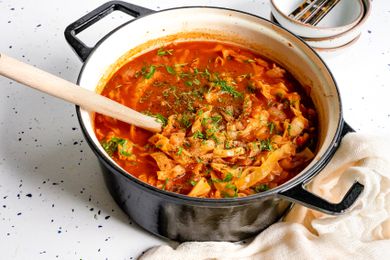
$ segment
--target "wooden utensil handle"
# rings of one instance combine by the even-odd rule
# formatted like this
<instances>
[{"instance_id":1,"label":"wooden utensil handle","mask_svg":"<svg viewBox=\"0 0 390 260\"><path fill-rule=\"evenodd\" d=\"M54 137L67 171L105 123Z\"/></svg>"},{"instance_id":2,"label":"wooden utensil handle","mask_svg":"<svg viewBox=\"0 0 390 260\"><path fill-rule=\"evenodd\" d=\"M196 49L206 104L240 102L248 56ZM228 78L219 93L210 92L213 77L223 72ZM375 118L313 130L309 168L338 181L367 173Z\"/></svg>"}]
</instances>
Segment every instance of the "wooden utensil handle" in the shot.
<instances>
[{"instance_id":1,"label":"wooden utensil handle","mask_svg":"<svg viewBox=\"0 0 390 260\"><path fill-rule=\"evenodd\" d=\"M136 111L118 103L108 98L91 91L87 90L61 78L22 62L0 53L0 74L6 77L56 97L78 105L89 111L93 111L118 119L122 121L142 128L154 132L161 132L161 124L157 122L155 118L144 115Z\"/></svg>"}]
</instances>

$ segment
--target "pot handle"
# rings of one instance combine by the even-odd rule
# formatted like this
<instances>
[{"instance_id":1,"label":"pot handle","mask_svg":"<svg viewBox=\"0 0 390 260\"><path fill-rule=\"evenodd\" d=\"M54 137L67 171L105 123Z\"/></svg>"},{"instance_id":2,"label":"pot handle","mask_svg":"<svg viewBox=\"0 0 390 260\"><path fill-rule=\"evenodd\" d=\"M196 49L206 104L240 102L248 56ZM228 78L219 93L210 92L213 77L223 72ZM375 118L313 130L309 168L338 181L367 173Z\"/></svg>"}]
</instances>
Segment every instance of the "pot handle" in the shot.
<instances>
[{"instance_id":1,"label":"pot handle","mask_svg":"<svg viewBox=\"0 0 390 260\"><path fill-rule=\"evenodd\" d=\"M356 132L348 123L343 120L343 126L341 134L341 137L343 137L347 134L352 132Z\"/></svg>"},{"instance_id":2,"label":"pot handle","mask_svg":"<svg viewBox=\"0 0 390 260\"><path fill-rule=\"evenodd\" d=\"M355 181L343 198L339 203L332 203L308 191L304 188L304 184L297 185L292 188L282 192L279 195L290 201L296 202L310 208L323 212L327 214L336 215L342 214L351 207L363 191L364 187L360 182Z\"/></svg>"},{"instance_id":3,"label":"pot handle","mask_svg":"<svg viewBox=\"0 0 390 260\"><path fill-rule=\"evenodd\" d=\"M304 185L305 186L308 181L306 181L287 190L280 192L279 196L291 201L296 202L310 208L323 212L327 214L336 215L341 214L350 208L358 198L361 194L365 186L357 181L356 180L347 192L339 203L332 203L322 198L321 198L305 189ZM341 133L341 137L344 137L348 133L356 131L349 125L343 120L343 127ZM325 167L326 163L323 167Z\"/></svg>"},{"instance_id":4,"label":"pot handle","mask_svg":"<svg viewBox=\"0 0 390 260\"><path fill-rule=\"evenodd\" d=\"M121 11L135 18L148 14L155 12L155 11L135 5L126 2L120 1L111 1L104 4L92 11L82 17L71 24L66 28L64 34L67 41L82 61L84 62L92 51L94 47L90 47L84 44L76 35L89 27L106 16L114 11Z\"/></svg>"}]
</instances>

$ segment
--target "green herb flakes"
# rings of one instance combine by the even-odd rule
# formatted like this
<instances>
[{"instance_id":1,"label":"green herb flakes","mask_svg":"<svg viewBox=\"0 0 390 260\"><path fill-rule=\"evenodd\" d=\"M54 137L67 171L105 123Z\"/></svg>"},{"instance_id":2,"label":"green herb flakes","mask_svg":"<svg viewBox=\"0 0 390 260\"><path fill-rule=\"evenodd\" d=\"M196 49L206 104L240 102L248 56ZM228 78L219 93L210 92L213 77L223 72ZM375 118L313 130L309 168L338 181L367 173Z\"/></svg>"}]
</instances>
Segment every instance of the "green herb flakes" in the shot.
<instances>
[{"instance_id":1,"label":"green herb flakes","mask_svg":"<svg viewBox=\"0 0 390 260\"><path fill-rule=\"evenodd\" d=\"M219 79L218 75L214 74L216 75L214 75L216 79L214 82L215 86L219 86L221 91L225 93L227 93L231 95L235 98L242 98L243 96L243 94L235 89L234 87L230 85L224 80Z\"/></svg>"},{"instance_id":2,"label":"green herb flakes","mask_svg":"<svg viewBox=\"0 0 390 260\"><path fill-rule=\"evenodd\" d=\"M223 182L228 182L232 180L233 179L233 175L231 173L227 173L224 179L223 178Z\"/></svg>"},{"instance_id":3,"label":"green herb flakes","mask_svg":"<svg viewBox=\"0 0 390 260\"><path fill-rule=\"evenodd\" d=\"M220 115L215 115L217 116L212 116L211 119L213 124L219 124L221 122L222 118Z\"/></svg>"},{"instance_id":4,"label":"green herb flakes","mask_svg":"<svg viewBox=\"0 0 390 260\"><path fill-rule=\"evenodd\" d=\"M275 126L273 122L269 122L268 125L270 135L271 133L272 135L275 128Z\"/></svg>"},{"instance_id":5,"label":"green herb flakes","mask_svg":"<svg viewBox=\"0 0 390 260\"><path fill-rule=\"evenodd\" d=\"M185 128L189 128L192 124L191 122L191 118L189 114L186 113L182 115L180 120L180 124Z\"/></svg>"},{"instance_id":6,"label":"green herb flakes","mask_svg":"<svg viewBox=\"0 0 390 260\"><path fill-rule=\"evenodd\" d=\"M261 140L260 143L260 149L263 151L272 151L273 149L270 139L264 139L266 140Z\"/></svg>"},{"instance_id":7,"label":"green herb flakes","mask_svg":"<svg viewBox=\"0 0 390 260\"><path fill-rule=\"evenodd\" d=\"M193 81L193 85L194 84L198 86L200 85L200 81L198 79L194 79Z\"/></svg>"},{"instance_id":8,"label":"green herb flakes","mask_svg":"<svg viewBox=\"0 0 390 260\"><path fill-rule=\"evenodd\" d=\"M232 107L228 107L224 109L224 112L228 115L232 117L233 117L233 112L234 112Z\"/></svg>"},{"instance_id":9,"label":"green herb flakes","mask_svg":"<svg viewBox=\"0 0 390 260\"><path fill-rule=\"evenodd\" d=\"M193 84L193 82L191 81L187 81L184 83L188 86L192 86Z\"/></svg>"},{"instance_id":10,"label":"green herb flakes","mask_svg":"<svg viewBox=\"0 0 390 260\"><path fill-rule=\"evenodd\" d=\"M163 126L167 126L166 125L168 121L167 118L160 114L159 113L155 114L154 114L149 111L143 111L142 113L149 116L155 117L157 122L161 123Z\"/></svg>"},{"instance_id":11,"label":"green herb flakes","mask_svg":"<svg viewBox=\"0 0 390 260\"><path fill-rule=\"evenodd\" d=\"M148 79L152 78L152 77L154 74L156 70L156 66L155 65L151 65L149 68L148 72L144 75L145 80L146 79Z\"/></svg>"},{"instance_id":12,"label":"green herb flakes","mask_svg":"<svg viewBox=\"0 0 390 260\"><path fill-rule=\"evenodd\" d=\"M168 73L172 75L175 75L176 73L175 69L173 67L166 65L165 68Z\"/></svg>"},{"instance_id":13,"label":"green herb flakes","mask_svg":"<svg viewBox=\"0 0 390 260\"><path fill-rule=\"evenodd\" d=\"M159 56L173 55L173 49L165 50L163 46L162 48L158 49L157 54Z\"/></svg>"},{"instance_id":14,"label":"green herb flakes","mask_svg":"<svg viewBox=\"0 0 390 260\"><path fill-rule=\"evenodd\" d=\"M104 150L111 156L118 150L118 146L121 145L121 149L119 149L119 154L120 154L127 157L132 156L132 153L128 152L127 150L128 140L116 137L112 137L111 139L107 141L103 141L101 144Z\"/></svg>"},{"instance_id":15,"label":"green herb flakes","mask_svg":"<svg viewBox=\"0 0 390 260\"><path fill-rule=\"evenodd\" d=\"M157 120L158 121L162 124L164 125L162 126L166 126L168 120L167 119L167 118L162 115L158 113L159 114L155 114L154 116Z\"/></svg>"},{"instance_id":16,"label":"green herb flakes","mask_svg":"<svg viewBox=\"0 0 390 260\"><path fill-rule=\"evenodd\" d=\"M164 183L161 189L164 190L166 189L166 186L169 181L169 178L166 178Z\"/></svg>"},{"instance_id":17,"label":"green herb flakes","mask_svg":"<svg viewBox=\"0 0 390 260\"><path fill-rule=\"evenodd\" d=\"M211 75L207 68L201 73L201 75L202 77L207 79L208 80L212 79L211 78Z\"/></svg>"},{"instance_id":18,"label":"green herb flakes","mask_svg":"<svg viewBox=\"0 0 390 260\"><path fill-rule=\"evenodd\" d=\"M255 190L257 193L260 192L266 191L270 189L268 185L266 184L261 184L257 186L256 185Z\"/></svg>"},{"instance_id":19,"label":"green herb flakes","mask_svg":"<svg viewBox=\"0 0 390 260\"><path fill-rule=\"evenodd\" d=\"M204 137L203 133L201 131L197 130L193 135L193 138L203 139Z\"/></svg>"}]
</instances>

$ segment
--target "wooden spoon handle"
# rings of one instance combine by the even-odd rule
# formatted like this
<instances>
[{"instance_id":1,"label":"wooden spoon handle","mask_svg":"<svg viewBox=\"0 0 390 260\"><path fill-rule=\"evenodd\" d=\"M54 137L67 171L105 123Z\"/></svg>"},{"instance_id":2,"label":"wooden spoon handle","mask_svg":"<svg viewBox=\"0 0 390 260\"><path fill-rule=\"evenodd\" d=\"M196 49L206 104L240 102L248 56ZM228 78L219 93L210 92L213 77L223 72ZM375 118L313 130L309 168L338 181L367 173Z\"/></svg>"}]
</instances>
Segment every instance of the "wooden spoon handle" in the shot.
<instances>
[{"instance_id":1,"label":"wooden spoon handle","mask_svg":"<svg viewBox=\"0 0 390 260\"><path fill-rule=\"evenodd\" d=\"M155 118L147 116L127 107L108 98L91 91L85 89L54 75L12 58L0 53L0 74L6 77L28 86L64 100L78 105L89 111L94 111L117 119L130 124L134 125L152 132L161 132L161 124L157 122Z\"/></svg>"}]
</instances>

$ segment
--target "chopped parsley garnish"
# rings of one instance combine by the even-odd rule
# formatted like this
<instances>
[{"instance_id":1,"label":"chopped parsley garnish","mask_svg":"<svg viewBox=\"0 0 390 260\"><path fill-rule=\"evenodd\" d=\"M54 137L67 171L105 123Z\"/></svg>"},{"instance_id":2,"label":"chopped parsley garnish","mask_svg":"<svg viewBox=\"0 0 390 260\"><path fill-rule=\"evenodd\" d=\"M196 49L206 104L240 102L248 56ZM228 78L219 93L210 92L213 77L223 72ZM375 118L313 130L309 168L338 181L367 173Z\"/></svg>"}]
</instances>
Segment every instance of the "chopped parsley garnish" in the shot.
<instances>
[{"instance_id":1,"label":"chopped parsley garnish","mask_svg":"<svg viewBox=\"0 0 390 260\"><path fill-rule=\"evenodd\" d=\"M191 81L187 81L184 83L188 86L192 86L193 84L193 82Z\"/></svg>"},{"instance_id":2,"label":"chopped parsley garnish","mask_svg":"<svg viewBox=\"0 0 390 260\"><path fill-rule=\"evenodd\" d=\"M263 151L272 151L273 149L270 139L264 139L266 140L261 140L260 143L260 149Z\"/></svg>"},{"instance_id":3,"label":"chopped parsley garnish","mask_svg":"<svg viewBox=\"0 0 390 260\"><path fill-rule=\"evenodd\" d=\"M220 115L215 116L211 117L212 122L215 124L217 124L221 122L222 118Z\"/></svg>"},{"instance_id":4,"label":"chopped parsley garnish","mask_svg":"<svg viewBox=\"0 0 390 260\"><path fill-rule=\"evenodd\" d=\"M194 186L199 182L192 180L191 180L190 183L193 187Z\"/></svg>"},{"instance_id":5,"label":"chopped parsley garnish","mask_svg":"<svg viewBox=\"0 0 390 260\"><path fill-rule=\"evenodd\" d=\"M123 142L125 140L118 138L114 137L110 139L111 140L101 142L101 144L104 150L105 150L111 157L116 150L117 150L118 144L119 142Z\"/></svg>"},{"instance_id":6,"label":"chopped parsley garnish","mask_svg":"<svg viewBox=\"0 0 390 260\"><path fill-rule=\"evenodd\" d=\"M216 183L220 183L227 182L231 181L233 179L233 175L230 173L228 173L224 178L223 180L216 178L212 178L212 181ZM229 185L228 183L227 185Z\"/></svg>"},{"instance_id":7,"label":"chopped parsley garnish","mask_svg":"<svg viewBox=\"0 0 390 260\"><path fill-rule=\"evenodd\" d=\"M201 121L201 125L203 126L207 126L209 119L210 118L205 117L207 118L203 118Z\"/></svg>"},{"instance_id":8,"label":"chopped parsley garnish","mask_svg":"<svg viewBox=\"0 0 390 260\"><path fill-rule=\"evenodd\" d=\"M235 185L231 183L227 183L224 188L226 189L220 193L225 198L239 197L238 196L238 189ZM223 182L220 180L216 181L219 182Z\"/></svg>"},{"instance_id":9,"label":"chopped parsley garnish","mask_svg":"<svg viewBox=\"0 0 390 260\"><path fill-rule=\"evenodd\" d=\"M173 55L173 49L165 50L163 47L161 48L157 51L157 55L160 56Z\"/></svg>"},{"instance_id":10,"label":"chopped parsley garnish","mask_svg":"<svg viewBox=\"0 0 390 260\"><path fill-rule=\"evenodd\" d=\"M268 185L266 184L261 184L255 187L255 191L258 192L266 191L270 189Z\"/></svg>"},{"instance_id":11,"label":"chopped parsley garnish","mask_svg":"<svg viewBox=\"0 0 390 260\"><path fill-rule=\"evenodd\" d=\"M177 154L178 155L180 156L182 153L183 149L184 148L180 146L178 149Z\"/></svg>"},{"instance_id":12,"label":"chopped parsley garnish","mask_svg":"<svg viewBox=\"0 0 390 260\"><path fill-rule=\"evenodd\" d=\"M226 141L225 144L225 149L229 149L232 148L232 147L229 141Z\"/></svg>"},{"instance_id":13,"label":"chopped parsley garnish","mask_svg":"<svg viewBox=\"0 0 390 260\"><path fill-rule=\"evenodd\" d=\"M166 126L168 120L167 119L167 118L162 115L158 113L159 114L155 114L154 116L157 120L158 121L164 125L162 126Z\"/></svg>"},{"instance_id":14,"label":"chopped parsley garnish","mask_svg":"<svg viewBox=\"0 0 390 260\"><path fill-rule=\"evenodd\" d=\"M136 78L137 78L141 75L145 75L146 73L146 66L144 66L146 65L142 66L141 70L137 71L136 70L135 77Z\"/></svg>"},{"instance_id":15,"label":"chopped parsley garnish","mask_svg":"<svg viewBox=\"0 0 390 260\"><path fill-rule=\"evenodd\" d=\"M269 122L268 125L270 135L271 133L272 135L275 127L275 126L273 122Z\"/></svg>"},{"instance_id":16,"label":"chopped parsley garnish","mask_svg":"<svg viewBox=\"0 0 390 260\"><path fill-rule=\"evenodd\" d=\"M167 126L166 125L168 121L167 118L160 114L159 113L155 114L154 114L149 111L143 111L142 113L149 116L155 117L157 122L161 123L163 126Z\"/></svg>"},{"instance_id":17,"label":"chopped parsley garnish","mask_svg":"<svg viewBox=\"0 0 390 260\"><path fill-rule=\"evenodd\" d=\"M127 141L123 144L122 149L119 150L119 153L124 156L128 157L132 156L132 153L126 151L127 147Z\"/></svg>"},{"instance_id":18,"label":"chopped parsley garnish","mask_svg":"<svg viewBox=\"0 0 390 260\"><path fill-rule=\"evenodd\" d=\"M194 79L193 82L195 85L200 85L200 81L198 79Z\"/></svg>"},{"instance_id":19,"label":"chopped parsley garnish","mask_svg":"<svg viewBox=\"0 0 390 260\"><path fill-rule=\"evenodd\" d=\"M169 89L169 90L175 98L177 101L179 98L176 93L177 88L175 86L171 86Z\"/></svg>"},{"instance_id":20,"label":"chopped parsley garnish","mask_svg":"<svg viewBox=\"0 0 390 260\"><path fill-rule=\"evenodd\" d=\"M110 140L106 141L104 141L101 143L104 150L111 156L113 156L114 152L118 150L119 153L124 156L126 156L128 157L132 155L133 154L125 150L127 150L128 140L121 138L116 137L112 137ZM118 149L118 145L121 145L121 149Z\"/></svg>"},{"instance_id":21,"label":"chopped parsley garnish","mask_svg":"<svg viewBox=\"0 0 390 260\"><path fill-rule=\"evenodd\" d=\"M239 98L243 96L243 94L235 89L235 88L229 85L227 85L226 81L223 81L219 82L222 92L225 92L231 95L236 98Z\"/></svg>"},{"instance_id":22,"label":"chopped parsley garnish","mask_svg":"<svg viewBox=\"0 0 390 260\"><path fill-rule=\"evenodd\" d=\"M180 120L180 124L185 128L189 128L192 124L190 120L191 120L191 118L189 114L186 113L182 115Z\"/></svg>"},{"instance_id":23,"label":"chopped parsley garnish","mask_svg":"<svg viewBox=\"0 0 390 260\"><path fill-rule=\"evenodd\" d=\"M220 183L224 181L221 180L216 178L211 178L211 181L216 183Z\"/></svg>"},{"instance_id":24,"label":"chopped parsley garnish","mask_svg":"<svg viewBox=\"0 0 390 260\"><path fill-rule=\"evenodd\" d=\"M235 88L227 83L226 80L223 80L219 79L218 75L214 75L216 79L214 82L215 86L219 86L222 92L227 93L231 95L235 98L242 98L243 96L243 94L235 89Z\"/></svg>"},{"instance_id":25,"label":"chopped parsley garnish","mask_svg":"<svg viewBox=\"0 0 390 260\"><path fill-rule=\"evenodd\" d=\"M192 104L192 101L191 101L187 103L187 110L191 112L195 112L196 111Z\"/></svg>"},{"instance_id":26,"label":"chopped parsley garnish","mask_svg":"<svg viewBox=\"0 0 390 260\"><path fill-rule=\"evenodd\" d=\"M226 114L233 117L233 108L231 107L227 107L229 108L225 108L224 111Z\"/></svg>"},{"instance_id":27,"label":"chopped parsley garnish","mask_svg":"<svg viewBox=\"0 0 390 260\"><path fill-rule=\"evenodd\" d=\"M193 138L203 139L204 137L203 133L201 131L197 130L193 135Z\"/></svg>"},{"instance_id":28,"label":"chopped parsley garnish","mask_svg":"<svg viewBox=\"0 0 390 260\"><path fill-rule=\"evenodd\" d=\"M227 173L227 174L223 180L223 182L228 182L232 180L233 176L231 173Z\"/></svg>"},{"instance_id":29,"label":"chopped parsley garnish","mask_svg":"<svg viewBox=\"0 0 390 260\"><path fill-rule=\"evenodd\" d=\"M207 137L212 137L217 131L218 130L214 127L211 127L207 129L206 132Z\"/></svg>"},{"instance_id":30,"label":"chopped parsley garnish","mask_svg":"<svg viewBox=\"0 0 390 260\"><path fill-rule=\"evenodd\" d=\"M212 134L211 136L211 140L212 138L217 145L221 143L220 142L218 138L217 138L215 134Z\"/></svg>"},{"instance_id":31,"label":"chopped parsley garnish","mask_svg":"<svg viewBox=\"0 0 390 260\"><path fill-rule=\"evenodd\" d=\"M144 75L144 78L149 79L153 76L156 70L156 66L155 65L151 65L149 68L148 72Z\"/></svg>"},{"instance_id":32,"label":"chopped parsley garnish","mask_svg":"<svg viewBox=\"0 0 390 260\"><path fill-rule=\"evenodd\" d=\"M222 118L220 115L216 115L209 118L207 117L203 118L201 121L202 126L207 127L210 123L214 125L212 128L211 126L208 130L211 131L209 135L211 135L217 131L217 129L209 130L216 127L213 127L216 126L221 122ZM206 129L206 134L207 132L207 130Z\"/></svg>"},{"instance_id":33,"label":"chopped parsley garnish","mask_svg":"<svg viewBox=\"0 0 390 260\"><path fill-rule=\"evenodd\" d=\"M164 183L161 189L164 190L165 190L167 183L169 182L169 178L166 178Z\"/></svg>"},{"instance_id":34,"label":"chopped parsley garnish","mask_svg":"<svg viewBox=\"0 0 390 260\"><path fill-rule=\"evenodd\" d=\"M227 184L226 184L225 188L235 190L238 188L233 184L229 183Z\"/></svg>"},{"instance_id":35,"label":"chopped parsley garnish","mask_svg":"<svg viewBox=\"0 0 390 260\"><path fill-rule=\"evenodd\" d=\"M176 72L173 67L166 65L165 67L167 72L172 75L175 75L176 73Z\"/></svg>"},{"instance_id":36,"label":"chopped parsley garnish","mask_svg":"<svg viewBox=\"0 0 390 260\"><path fill-rule=\"evenodd\" d=\"M211 77L211 75L207 68L206 68L204 72L203 73L204 76L209 80Z\"/></svg>"}]
</instances>

